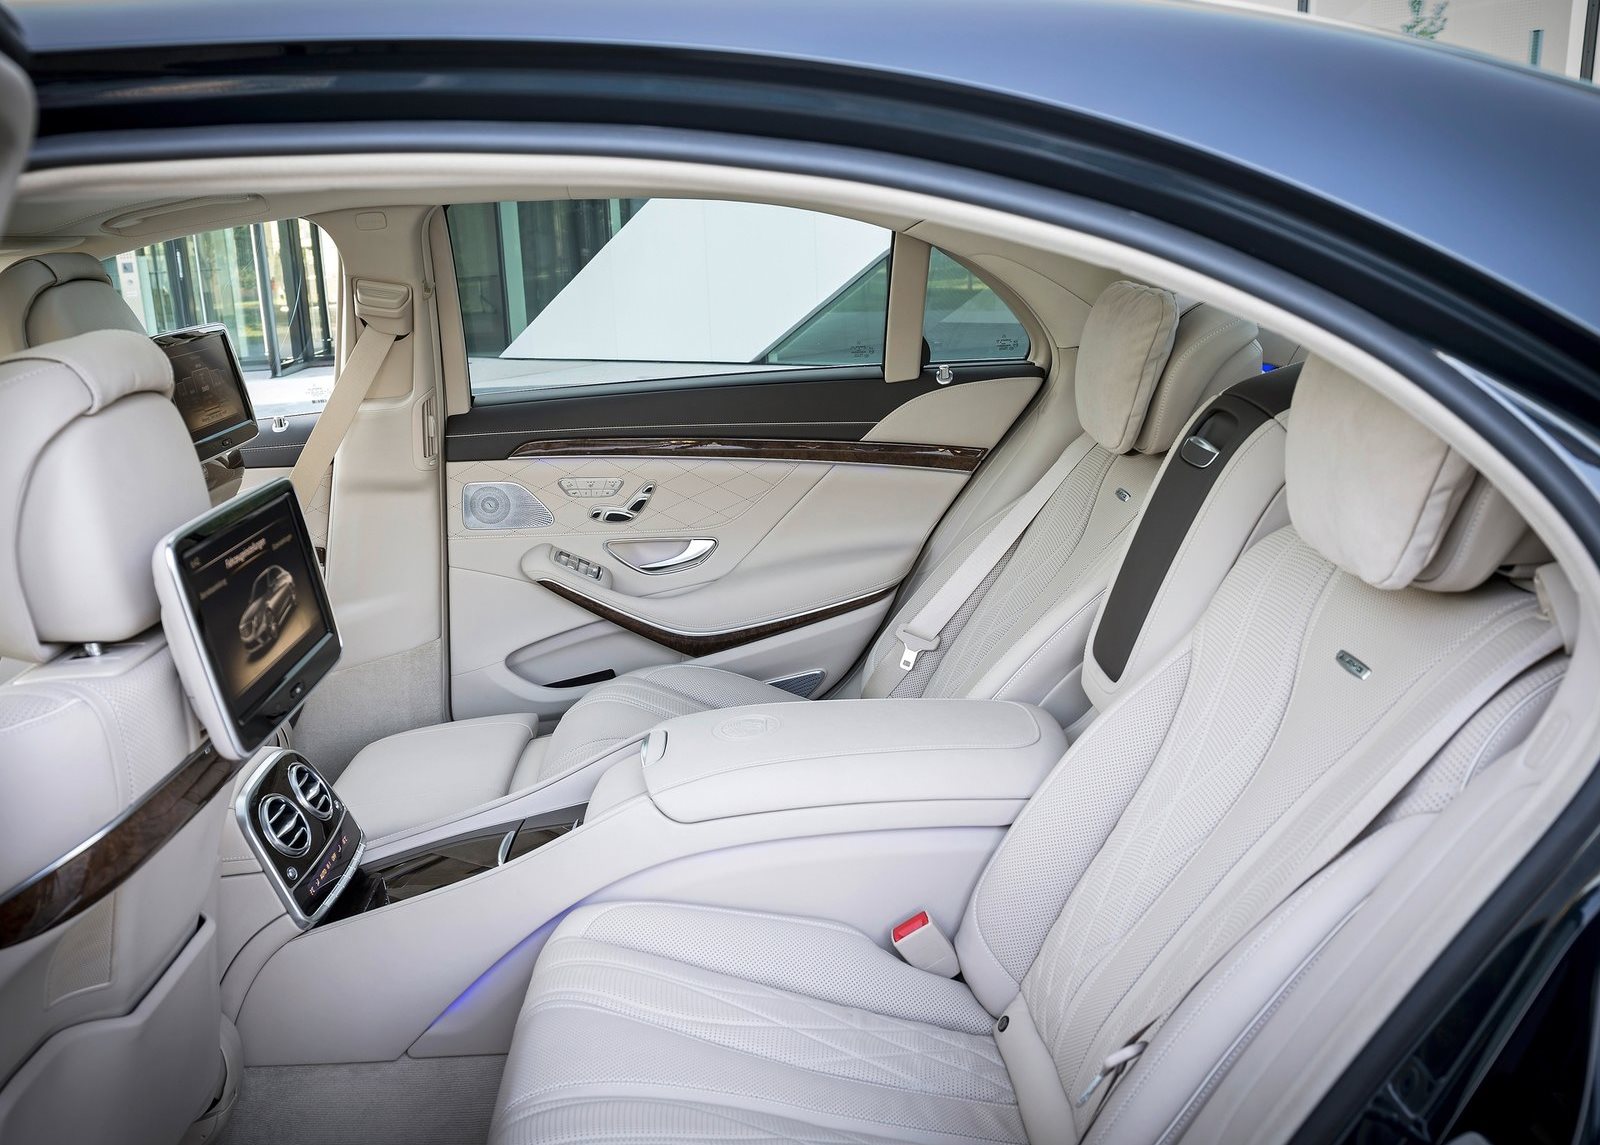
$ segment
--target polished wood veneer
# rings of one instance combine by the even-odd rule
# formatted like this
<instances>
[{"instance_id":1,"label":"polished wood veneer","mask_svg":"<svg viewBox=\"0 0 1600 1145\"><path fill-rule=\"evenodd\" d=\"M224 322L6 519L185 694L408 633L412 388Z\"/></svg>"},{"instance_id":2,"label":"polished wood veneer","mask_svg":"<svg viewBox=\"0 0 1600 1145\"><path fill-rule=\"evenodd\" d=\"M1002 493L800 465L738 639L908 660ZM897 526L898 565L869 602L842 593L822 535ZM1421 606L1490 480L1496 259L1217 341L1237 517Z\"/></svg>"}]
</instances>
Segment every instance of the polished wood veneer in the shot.
<instances>
[{"instance_id":1,"label":"polished wood veneer","mask_svg":"<svg viewBox=\"0 0 1600 1145\"><path fill-rule=\"evenodd\" d=\"M740 460L780 460L905 467L968 472L975 470L987 451L982 448L886 442L770 439L613 437L595 438L540 439L526 442L513 451L510 458L522 460L568 457L641 457L708 458Z\"/></svg>"},{"instance_id":2,"label":"polished wood veneer","mask_svg":"<svg viewBox=\"0 0 1600 1145\"><path fill-rule=\"evenodd\" d=\"M0 899L0 949L24 942L76 917L121 885L199 813L219 790L232 779L240 764L220 756L208 740L181 763L177 770L95 836L50 865Z\"/></svg>"},{"instance_id":3,"label":"polished wood veneer","mask_svg":"<svg viewBox=\"0 0 1600 1145\"><path fill-rule=\"evenodd\" d=\"M542 579L535 582L553 593L622 628L685 655L693 657L705 656L821 621L866 607L893 594L891 589L759 625L709 634L687 634L660 627L604 604L553 580Z\"/></svg>"}]
</instances>

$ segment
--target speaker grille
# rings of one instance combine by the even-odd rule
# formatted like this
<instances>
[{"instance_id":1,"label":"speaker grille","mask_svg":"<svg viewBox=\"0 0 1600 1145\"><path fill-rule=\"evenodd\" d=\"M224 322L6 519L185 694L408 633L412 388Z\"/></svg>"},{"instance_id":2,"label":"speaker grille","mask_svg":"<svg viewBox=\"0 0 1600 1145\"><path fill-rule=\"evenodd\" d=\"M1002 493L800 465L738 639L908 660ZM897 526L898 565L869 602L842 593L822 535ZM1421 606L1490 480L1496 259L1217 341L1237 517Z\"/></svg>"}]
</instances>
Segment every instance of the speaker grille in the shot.
<instances>
[{"instance_id":1,"label":"speaker grille","mask_svg":"<svg viewBox=\"0 0 1600 1145\"><path fill-rule=\"evenodd\" d=\"M544 503L524 487L513 482L483 482L465 484L462 495L462 514L464 527L471 530L512 530L545 528L554 523L554 516Z\"/></svg>"}]
</instances>

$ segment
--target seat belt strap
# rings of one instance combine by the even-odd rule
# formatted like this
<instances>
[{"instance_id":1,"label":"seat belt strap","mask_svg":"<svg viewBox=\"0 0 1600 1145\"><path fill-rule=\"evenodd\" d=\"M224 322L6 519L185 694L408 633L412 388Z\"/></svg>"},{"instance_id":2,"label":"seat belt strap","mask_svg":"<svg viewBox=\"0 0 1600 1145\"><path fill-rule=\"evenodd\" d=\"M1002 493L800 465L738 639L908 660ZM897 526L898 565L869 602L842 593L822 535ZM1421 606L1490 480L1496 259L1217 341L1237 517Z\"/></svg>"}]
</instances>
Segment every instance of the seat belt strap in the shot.
<instances>
[{"instance_id":1,"label":"seat belt strap","mask_svg":"<svg viewBox=\"0 0 1600 1145\"><path fill-rule=\"evenodd\" d=\"M888 695L915 666L919 654L939 648L944 628L1032 523L1062 483L1095 446L1095 439L1084 433L1074 440L1043 476L1020 497L913 617L896 627L895 636L902 648L899 660L882 663L870 677L864 690L866 695Z\"/></svg>"},{"instance_id":2,"label":"seat belt strap","mask_svg":"<svg viewBox=\"0 0 1600 1145\"><path fill-rule=\"evenodd\" d=\"M1539 613L1525 609L1487 626L1474 648L1462 650L1450 668L1412 700L1411 711L1442 691L1452 697L1438 717L1403 743L1388 743L1392 736L1405 736L1407 720L1396 720L1365 750L1354 750L1318 780L1298 810L1285 815L1207 896L1207 901L1230 904L1222 918L1202 927L1207 912L1196 909L1185 934L1176 935L1149 969L1156 986L1150 991L1130 991L1124 1001L1158 1017L1119 1023L1114 1014L1106 1026L1139 1029L1122 1047L1148 1042L1175 1009L1228 950L1354 844L1396 797L1492 699L1524 672L1561 648L1560 631ZM1115 1085L1134 1065L1143 1046L1109 1071L1102 1063L1096 1079L1076 1099L1080 1108L1098 1095L1099 1101L1083 1128L1085 1133ZM1183 967L1205 966L1206 970L1183 979ZM1113 1086L1099 1084L1110 1076Z\"/></svg>"},{"instance_id":3,"label":"seat belt strap","mask_svg":"<svg viewBox=\"0 0 1600 1145\"><path fill-rule=\"evenodd\" d=\"M303 508L308 505L378 375L393 343L411 331L411 291L403 285L362 280L354 283L355 313L365 324L291 472L291 481Z\"/></svg>"}]
</instances>

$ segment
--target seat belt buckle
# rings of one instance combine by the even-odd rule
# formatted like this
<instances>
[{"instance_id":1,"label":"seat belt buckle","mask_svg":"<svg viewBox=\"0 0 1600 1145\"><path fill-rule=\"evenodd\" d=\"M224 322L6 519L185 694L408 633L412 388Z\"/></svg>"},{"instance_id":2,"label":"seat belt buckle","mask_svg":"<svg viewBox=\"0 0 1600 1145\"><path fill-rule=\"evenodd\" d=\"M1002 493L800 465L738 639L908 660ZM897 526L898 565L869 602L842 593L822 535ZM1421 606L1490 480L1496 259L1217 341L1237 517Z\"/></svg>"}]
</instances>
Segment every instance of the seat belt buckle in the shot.
<instances>
[{"instance_id":1,"label":"seat belt buckle","mask_svg":"<svg viewBox=\"0 0 1600 1145\"><path fill-rule=\"evenodd\" d=\"M902 643L901 670L909 672L914 668L918 655L922 652L936 649L939 645L939 636L925 637L912 631L909 627L903 625L896 630L896 638Z\"/></svg>"},{"instance_id":2,"label":"seat belt buckle","mask_svg":"<svg viewBox=\"0 0 1600 1145\"><path fill-rule=\"evenodd\" d=\"M928 912L924 909L895 925L891 931L891 940L895 949L907 963L921 970L948 978L954 978L960 971L959 961L952 943L932 921Z\"/></svg>"}]
</instances>

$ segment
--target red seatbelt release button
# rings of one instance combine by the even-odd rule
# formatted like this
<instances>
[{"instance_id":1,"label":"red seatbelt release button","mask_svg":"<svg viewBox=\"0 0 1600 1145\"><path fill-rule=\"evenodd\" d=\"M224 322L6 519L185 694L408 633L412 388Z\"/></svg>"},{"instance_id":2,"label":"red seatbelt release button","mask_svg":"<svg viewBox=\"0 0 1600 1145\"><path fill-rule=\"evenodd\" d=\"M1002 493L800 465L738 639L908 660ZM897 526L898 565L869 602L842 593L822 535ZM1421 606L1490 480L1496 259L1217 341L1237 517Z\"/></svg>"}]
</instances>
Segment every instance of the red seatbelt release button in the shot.
<instances>
[{"instance_id":1,"label":"red seatbelt release button","mask_svg":"<svg viewBox=\"0 0 1600 1145\"><path fill-rule=\"evenodd\" d=\"M945 977L954 977L960 969L955 949L949 940L932 921L928 912L923 910L896 925L891 929L891 940L896 950L907 963L919 969Z\"/></svg>"}]
</instances>

